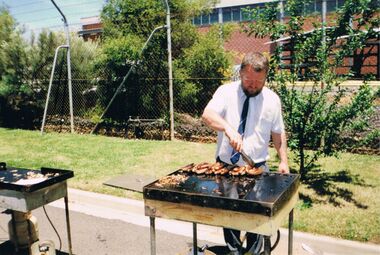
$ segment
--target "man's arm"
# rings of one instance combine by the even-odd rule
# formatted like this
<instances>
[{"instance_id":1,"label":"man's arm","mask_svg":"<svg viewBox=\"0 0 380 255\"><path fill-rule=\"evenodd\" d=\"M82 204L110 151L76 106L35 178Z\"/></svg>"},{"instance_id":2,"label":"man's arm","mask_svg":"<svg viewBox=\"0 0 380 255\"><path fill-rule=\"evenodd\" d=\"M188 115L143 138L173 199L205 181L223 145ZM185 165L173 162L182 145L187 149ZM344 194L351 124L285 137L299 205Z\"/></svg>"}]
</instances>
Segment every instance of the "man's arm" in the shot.
<instances>
[{"instance_id":1,"label":"man's arm","mask_svg":"<svg viewBox=\"0 0 380 255\"><path fill-rule=\"evenodd\" d=\"M278 169L279 172L284 173L289 173L288 159L287 156L287 144L285 131L280 134L272 132L272 139L276 150L280 159L280 163Z\"/></svg>"},{"instance_id":2,"label":"man's arm","mask_svg":"<svg viewBox=\"0 0 380 255\"><path fill-rule=\"evenodd\" d=\"M230 126L230 124L225 121L218 113L213 110L206 108L202 116L203 121L210 127L214 130L217 131L224 132L229 139L231 145L235 150L240 152L240 151L242 147L242 138L240 134Z\"/></svg>"}]
</instances>

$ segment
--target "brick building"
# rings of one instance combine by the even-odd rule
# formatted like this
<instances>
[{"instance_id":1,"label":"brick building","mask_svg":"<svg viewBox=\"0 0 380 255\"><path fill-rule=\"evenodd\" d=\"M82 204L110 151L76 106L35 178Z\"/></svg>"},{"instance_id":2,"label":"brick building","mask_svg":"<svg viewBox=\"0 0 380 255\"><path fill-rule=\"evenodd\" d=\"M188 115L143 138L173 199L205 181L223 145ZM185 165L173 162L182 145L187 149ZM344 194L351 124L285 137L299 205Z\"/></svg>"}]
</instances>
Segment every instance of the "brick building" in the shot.
<instances>
[{"instance_id":1,"label":"brick building","mask_svg":"<svg viewBox=\"0 0 380 255\"><path fill-rule=\"evenodd\" d=\"M91 17L85 17L80 19L81 24L82 28L78 33L79 36L83 37L84 41L89 41L87 40L95 41L99 39L103 30L101 21L99 16L95 16Z\"/></svg>"},{"instance_id":2,"label":"brick building","mask_svg":"<svg viewBox=\"0 0 380 255\"><path fill-rule=\"evenodd\" d=\"M220 0L210 12L193 18L192 23L197 26L200 31L207 32L211 25L218 23L220 24L233 22L237 23L251 22L247 9L257 8L259 9L269 2L273 2L273 0ZM379 50L380 46L379 37L368 42L364 49L358 49L352 56L348 56L345 60L344 66L338 69L338 72L346 73L353 67L359 70L359 80L363 75L370 74L375 74L380 81L380 52ZM245 53L252 51L267 52L268 54L272 53L276 44L270 42L270 38L258 38L250 37L238 27L233 32L230 40L225 42L225 48L235 54L234 63L238 65ZM86 40L97 40L100 36L102 32L102 25L99 17L81 18L82 30L77 33ZM312 31L313 27L312 22L322 20L322 0L312 0L309 4L305 5L305 15L310 15L304 26L305 31ZM335 11L344 4L344 0L326 0L327 22L333 25ZM284 13L284 23L288 18L286 13ZM288 63L286 59L284 63Z\"/></svg>"}]
</instances>

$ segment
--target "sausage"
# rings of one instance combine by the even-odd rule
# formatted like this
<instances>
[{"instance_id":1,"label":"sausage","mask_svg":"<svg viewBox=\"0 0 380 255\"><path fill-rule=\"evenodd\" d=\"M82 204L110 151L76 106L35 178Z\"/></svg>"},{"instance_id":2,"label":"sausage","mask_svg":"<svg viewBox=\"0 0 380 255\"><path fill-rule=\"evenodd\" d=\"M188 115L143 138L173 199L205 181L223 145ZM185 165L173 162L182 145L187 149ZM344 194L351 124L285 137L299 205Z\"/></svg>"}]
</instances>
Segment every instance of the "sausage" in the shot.
<instances>
[{"instance_id":1,"label":"sausage","mask_svg":"<svg viewBox=\"0 0 380 255\"><path fill-rule=\"evenodd\" d=\"M251 175L259 175L263 173L263 169L261 168L254 168L252 169L247 171L248 174Z\"/></svg>"},{"instance_id":2,"label":"sausage","mask_svg":"<svg viewBox=\"0 0 380 255\"><path fill-rule=\"evenodd\" d=\"M224 164L220 162L218 162L214 163L212 166L211 164L211 168L213 168L215 170L219 170L223 168L224 166Z\"/></svg>"},{"instance_id":3,"label":"sausage","mask_svg":"<svg viewBox=\"0 0 380 255\"><path fill-rule=\"evenodd\" d=\"M208 170L204 173L208 175L209 175L214 173L212 169L206 169Z\"/></svg>"},{"instance_id":4,"label":"sausage","mask_svg":"<svg viewBox=\"0 0 380 255\"><path fill-rule=\"evenodd\" d=\"M205 162L201 163L197 165L196 164L196 169L200 169L207 168L209 167L209 163Z\"/></svg>"},{"instance_id":5,"label":"sausage","mask_svg":"<svg viewBox=\"0 0 380 255\"><path fill-rule=\"evenodd\" d=\"M228 173L230 171L226 168L222 168L220 174L220 175L224 175Z\"/></svg>"},{"instance_id":6,"label":"sausage","mask_svg":"<svg viewBox=\"0 0 380 255\"><path fill-rule=\"evenodd\" d=\"M197 174L201 174L205 173L208 169L207 167L205 168L199 169L195 171Z\"/></svg>"},{"instance_id":7,"label":"sausage","mask_svg":"<svg viewBox=\"0 0 380 255\"><path fill-rule=\"evenodd\" d=\"M223 170L223 168L221 168L219 169L214 171L214 172L216 175L220 174Z\"/></svg>"},{"instance_id":8,"label":"sausage","mask_svg":"<svg viewBox=\"0 0 380 255\"><path fill-rule=\"evenodd\" d=\"M192 170L194 166L194 163L191 164L186 166L185 166L181 168L180 169L180 170L188 172Z\"/></svg>"}]
</instances>

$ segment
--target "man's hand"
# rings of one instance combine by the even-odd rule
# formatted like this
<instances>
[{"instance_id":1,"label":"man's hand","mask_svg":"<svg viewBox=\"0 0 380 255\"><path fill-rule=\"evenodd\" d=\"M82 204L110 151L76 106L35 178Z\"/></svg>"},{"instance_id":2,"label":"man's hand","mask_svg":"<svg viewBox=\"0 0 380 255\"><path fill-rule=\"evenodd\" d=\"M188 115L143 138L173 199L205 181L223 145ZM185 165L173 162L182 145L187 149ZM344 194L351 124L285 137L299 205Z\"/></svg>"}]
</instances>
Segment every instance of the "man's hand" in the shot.
<instances>
[{"instance_id":1,"label":"man's hand","mask_svg":"<svg viewBox=\"0 0 380 255\"><path fill-rule=\"evenodd\" d=\"M241 148L242 150L243 139L242 141L242 136L235 130L228 125L226 125L224 131L230 142L230 144L235 151L240 152Z\"/></svg>"},{"instance_id":2,"label":"man's hand","mask_svg":"<svg viewBox=\"0 0 380 255\"><path fill-rule=\"evenodd\" d=\"M272 132L272 138L274 146L277 151L278 155L280 159L280 163L278 167L278 172L283 173L289 173L289 169L287 155L286 136L285 132L284 132L280 134Z\"/></svg>"},{"instance_id":3,"label":"man's hand","mask_svg":"<svg viewBox=\"0 0 380 255\"><path fill-rule=\"evenodd\" d=\"M281 173L289 173L289 168L288 164L284 162L280 162L279 166L278 167L278 172Z\"/></svg>"},{"instance_id":4,"label":"man's hand","mask_svg":"<svg viewBox=\"0 0 380 255\"><path fill-rule=\"evenodd\" d=\"M217 131L224 132L228 138L230 142L230 144L234 150L240 152L240 151L242 147L242 136L235 130L216 112L210 109L206 108L203 113L202 118L206 125Z\"/></svg>"},{"instance_id":5,"label":"man's hand","mask_svg":"<svg viewBox=\"0 0 380 255\"><path fill-rule=\"evenodd\" d=\"M203 113L202 118L206 125L217 131L224 132L228 138L230 142L230 144L234 150L240 152L240 151L242 147L242 136L225 121L219 114L212 110L206 108Z\"/></svg>"}]
</instances>

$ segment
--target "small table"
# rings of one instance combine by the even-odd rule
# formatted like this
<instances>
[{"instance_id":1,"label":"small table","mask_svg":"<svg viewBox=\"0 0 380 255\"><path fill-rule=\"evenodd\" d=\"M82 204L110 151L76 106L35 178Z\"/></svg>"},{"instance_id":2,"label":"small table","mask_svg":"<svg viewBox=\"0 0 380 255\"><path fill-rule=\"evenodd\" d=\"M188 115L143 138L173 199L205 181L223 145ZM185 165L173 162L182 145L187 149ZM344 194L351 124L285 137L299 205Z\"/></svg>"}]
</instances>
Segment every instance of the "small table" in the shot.
<instances>
[{"instance_id":1,"label":"small table","mask_svg":"<svg viewBox=\"0 0 380 255\"><path fill-rule=\"evenodd\" d=\"M68 202L67 183L67 179L73 177L73 172L68 170L42 168L41 171L16 168L11 167L5 168L4 163L0 172L3 179L9 180L13 178L12 173L18 173L14 176L21 176L28 172L43 173L43 174L50 173L56 174L45 181L36 184L28 185L20 185L15 182L0 182L0 208L8 209L14 211L24 212L25 213L33 210L64 197L67 234L68 238L69 254L72 255L72 248L70 224Z\"/></svg>"}]
</instances>

